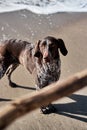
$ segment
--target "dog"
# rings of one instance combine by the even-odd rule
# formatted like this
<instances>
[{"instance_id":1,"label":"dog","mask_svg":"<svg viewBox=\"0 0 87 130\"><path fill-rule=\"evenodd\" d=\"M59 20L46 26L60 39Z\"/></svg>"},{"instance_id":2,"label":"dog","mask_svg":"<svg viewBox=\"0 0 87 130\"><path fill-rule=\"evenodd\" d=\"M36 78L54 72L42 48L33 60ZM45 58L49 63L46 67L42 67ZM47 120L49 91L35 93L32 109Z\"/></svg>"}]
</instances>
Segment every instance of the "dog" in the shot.
<instances>
[{"instance_id":1,"label":"dog","mask_svg":"<svg viewBox=\"0 0 87 130\"><path fill-rule=\"evenodd\" d=\"M11 80L11 75L14 70L21 64L22 65L32 74L35 68L36 72L35 70L36 80L35 78L36 86L37 86L36 89L39 90L50 84L55 82L59 79L61 71L61 63L59 51L65 56L66 56L68 52L65 45L63 40L62 39L58 39L54 37L50 36L48 36L41 40L39 40L34 46L33 44L26 41L19 40L13 39L7 40L0 44L0 79L6 74L8 78L9 84L12 87L17 87L17 85L13 82ZM55 111L55 109L51 103L49 103L48 106L43 106L42 105L41 110L43 114L48 114L54 111Z\"/></svg>"},{"instance_id":2,"label":"dog","mask_svg":"<svg viewBox=\"0 0 87 130\"><path fill-rule=\"evenodd\" d=\"M34 63L32 54L33 44L29 43L30 42L14 39L9 39L11 40L7 40L0 44L0 79L4 76L5 72L7 76L9 81L9 85L12 87L16 87L17 85L11 81L11 75L14 70L21 64L22 65L23 65L31 74L35 66Z\"/></svg>"},{"instance_id":3,"label":"dog","mask_svg":"<svg viewBox=\"0 0 87 130\"><path fill-rule=\"evenodd\" d=\"M37 75L36 81L37 89L41 89L48 85L57 81L57 79L58 81L60 76L61 70L61 63L59 51L60 49L60 51L62 54L62 55L66 56L68 52L65 45L63 40L62 39L58 39L51 36L48 36L43 39L38 41L36 44L35 48L35 52L34 56L36 57L36 62L35 60L36 65ZM43 106L42 105L41 110L44 114L48 114L55 111L55 109L52 104L49 103L48 106Z\"/></svg>"}]
</instances>

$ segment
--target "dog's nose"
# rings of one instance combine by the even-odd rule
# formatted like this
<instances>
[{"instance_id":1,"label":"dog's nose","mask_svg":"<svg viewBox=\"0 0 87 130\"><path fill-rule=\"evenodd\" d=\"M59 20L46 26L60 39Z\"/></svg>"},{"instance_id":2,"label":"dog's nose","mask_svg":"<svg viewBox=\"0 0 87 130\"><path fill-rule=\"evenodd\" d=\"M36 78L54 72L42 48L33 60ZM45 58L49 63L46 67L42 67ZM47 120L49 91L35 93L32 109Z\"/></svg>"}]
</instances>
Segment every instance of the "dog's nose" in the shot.
<instances>
[{"instance_id":1,"label":"dog's nose","mask_svg":"<svg viewBox=\"0 0 87 130\"><path fill-rule=\"evenodd\" d=\"M49 53L46 51L45 50L43 57L44 61L46 62L50 62Z\"/></svg>"},{"instance_id":2,"label":"dog's nose","mask_svg":"<svg viewBox=\"0 0 87 130\"><path fill-rule=\"evenodd\" d=\"M43 57L45 60L48 56L48 52L46 51L45 51Z\"/></svg>"}]
</instances>

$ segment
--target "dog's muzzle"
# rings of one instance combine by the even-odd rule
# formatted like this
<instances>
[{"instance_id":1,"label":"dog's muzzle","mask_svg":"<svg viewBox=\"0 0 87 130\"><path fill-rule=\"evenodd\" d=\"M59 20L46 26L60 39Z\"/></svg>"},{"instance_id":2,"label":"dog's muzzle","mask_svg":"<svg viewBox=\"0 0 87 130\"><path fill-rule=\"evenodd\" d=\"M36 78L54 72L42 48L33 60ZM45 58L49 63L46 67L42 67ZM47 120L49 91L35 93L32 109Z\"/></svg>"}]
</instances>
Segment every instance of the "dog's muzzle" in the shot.
<instances>
[{"instance_id":1,"label":"dog's muzzle","mask_svg":"<svg viewBox=\"0 0 87 130\"><path fill-rule=\"evenodd\" d=\"M45 51L43 55L43 61L46 62L50 62L50 55L48 51Z\"/></svg>"}]
</instances>

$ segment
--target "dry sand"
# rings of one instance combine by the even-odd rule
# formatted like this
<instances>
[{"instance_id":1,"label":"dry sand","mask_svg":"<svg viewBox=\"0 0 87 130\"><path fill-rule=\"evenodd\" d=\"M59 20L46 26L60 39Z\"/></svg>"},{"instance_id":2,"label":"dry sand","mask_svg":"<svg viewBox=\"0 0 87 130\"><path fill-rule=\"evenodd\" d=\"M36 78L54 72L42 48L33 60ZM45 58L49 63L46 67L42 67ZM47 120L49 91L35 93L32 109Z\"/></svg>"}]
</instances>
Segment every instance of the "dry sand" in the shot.
<instances>
[{"instance_id":1,"label":"dry sand","mask_svg":"<svg viewBox=\"0 0 87 130\"><path fill-rule=\"evenodd\" d=\"M84 69L86 69L87 65L87 13L61 13L50 15L37 15L25 10L14 12L0 14L0 39L2 40L12 38L27 40L34 43L38 40L46 36L50 35L54 36L58 38L62 38L65 42L67 48L69 52L67 56L65 57L64 58L61 54L62 66L62 71L60 80L65 78L75 73ZM58 112L52 114L46 115L41 114L40 110L39 109L17 120L11 125L5 130L87 130L87 88L85 88L73 94L69 97L66 97L60 100L53 103L56 108L57 108ZM0 106L1 108L9 103L10 101L23 95L35 91L33 88L35 88L34 85L34 78L21 66L13 73L12 77L13 81L20 85L18 88L12 88L8 85L8 81L5 75L4 78L0 80Z\"/></svg>"}]
</instances>

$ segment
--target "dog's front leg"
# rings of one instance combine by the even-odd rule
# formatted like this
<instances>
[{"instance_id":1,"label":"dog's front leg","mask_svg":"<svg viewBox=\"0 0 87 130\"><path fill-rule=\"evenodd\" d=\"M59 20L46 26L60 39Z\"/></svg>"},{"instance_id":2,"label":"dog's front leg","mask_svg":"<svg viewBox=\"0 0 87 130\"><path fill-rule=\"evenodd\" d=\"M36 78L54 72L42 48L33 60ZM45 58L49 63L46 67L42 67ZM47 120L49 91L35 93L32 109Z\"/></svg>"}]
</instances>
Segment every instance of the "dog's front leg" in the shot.
<instances>
[{"instance_id":1,"label":"dog's front leg","mask_svg":"<svg viewBox=\"0 0 87 130\"><path fill-rule=\"evenodd\" d=\"M50 103L46 106L44 105L40 107L40 109L43 114L47 114L54 113L56 112L56 108ZM38 87L40 86L36 84L35 87L36 85L36 90L39 91L43 88Z\"/></svg>"}]
</instances>

